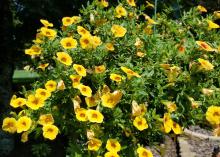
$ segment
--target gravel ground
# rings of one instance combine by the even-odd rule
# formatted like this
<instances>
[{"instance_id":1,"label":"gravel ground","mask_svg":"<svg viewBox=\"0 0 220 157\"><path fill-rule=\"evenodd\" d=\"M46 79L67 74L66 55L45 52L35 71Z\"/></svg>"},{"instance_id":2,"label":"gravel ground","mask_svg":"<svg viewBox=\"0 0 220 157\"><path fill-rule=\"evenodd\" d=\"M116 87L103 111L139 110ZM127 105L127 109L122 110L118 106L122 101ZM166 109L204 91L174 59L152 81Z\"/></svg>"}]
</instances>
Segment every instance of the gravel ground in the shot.
<instances>
[{"instance_id":1,"label":"gravel ground","mask_svg":"<svg viewBox=\"0 0 220 157\"><path fill-rule=\"evenodd\" d=\"M194 137L196 138L188 138L187 142L191 145L191 151L196 153L197 154L196 157L212 157L212 155L214 148L219 146L220 144L219 142L215 141L205 140L201 139ZM203 129L198 126L193 126L189 128L189 130L194 131L198 133L201 133L207 135L212 135L212 132L208 130Z\"/></svg>"}]
</instances>

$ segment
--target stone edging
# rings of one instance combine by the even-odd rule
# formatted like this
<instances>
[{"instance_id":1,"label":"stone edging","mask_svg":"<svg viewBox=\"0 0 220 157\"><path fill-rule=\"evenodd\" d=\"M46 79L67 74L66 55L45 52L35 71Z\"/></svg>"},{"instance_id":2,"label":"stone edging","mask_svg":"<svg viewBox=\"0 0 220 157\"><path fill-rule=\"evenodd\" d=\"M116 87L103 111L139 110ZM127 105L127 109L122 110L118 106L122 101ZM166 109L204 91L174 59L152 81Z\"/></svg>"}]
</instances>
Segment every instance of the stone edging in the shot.
<instances>
[{"instance_id":1,"label":"stone edging","mask_svg":"<svg viewBox=\"0 0 220 157\"><path fill-rule=\"evenodd\" d=\"M184 130L184 134L188 136L197 137L198 138L207 140L212 141L219 141L220 143L220 137L206 135L204 134L198 133L191 131L186 128Z\"/></svg>"}]
</instances>

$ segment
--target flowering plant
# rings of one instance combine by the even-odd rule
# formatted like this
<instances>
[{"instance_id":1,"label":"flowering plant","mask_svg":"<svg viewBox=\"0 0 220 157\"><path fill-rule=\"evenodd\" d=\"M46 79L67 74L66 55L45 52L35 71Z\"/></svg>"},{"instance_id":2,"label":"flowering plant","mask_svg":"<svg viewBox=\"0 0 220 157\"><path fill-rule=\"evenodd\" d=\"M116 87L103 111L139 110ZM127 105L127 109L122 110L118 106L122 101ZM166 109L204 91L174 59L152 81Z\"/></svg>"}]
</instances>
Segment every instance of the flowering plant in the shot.
<instances>
[{"instance_id":1,"label":"flowering plant","mask_svg":"<svg viewBox=\"0 0 220 157\"><path fill-rule=\"evenodd\" d=\"M205 18L199 14L205 10L200 6L183 14L182 18L177 21L168 18L166 13L158 14L156 20L144 13L145 9L154 7L152 4L137 6L134 0L123 0L114 6L110 6L106 0L96 1L81 10L83 15L63 18L61 30L52 29L53 24L45 20L41 20L43 27L38 30L34 43L30 48L25 50L25 54L29 55L32 59L31 70L37 71L40 75L40 79L33 84L32 90L24 91L22 95L14 95L11 100L10 105L15 108L20 108L12 116L4 119L2 129L11 133L21 133L21 140L26 143L29 134L36 134L38 138L42 137L53 141L59 133L68 136L75 152L69 152L73 157L76 152L84 156L93 156L104 155L105 157L130 156L148 157L153 156L151 151L143 146L161 142L164 134L182 134L182 127L192 124L206 124L205 118L213 123L220 125L220 112L209 108L205 117L204 114L209 106L219 106L220 102L219 82L220 62L219 47L220 41L218 32L215 30L220 27L214 22L214 15L210 15Z\"/></svg>"}]
</instances>

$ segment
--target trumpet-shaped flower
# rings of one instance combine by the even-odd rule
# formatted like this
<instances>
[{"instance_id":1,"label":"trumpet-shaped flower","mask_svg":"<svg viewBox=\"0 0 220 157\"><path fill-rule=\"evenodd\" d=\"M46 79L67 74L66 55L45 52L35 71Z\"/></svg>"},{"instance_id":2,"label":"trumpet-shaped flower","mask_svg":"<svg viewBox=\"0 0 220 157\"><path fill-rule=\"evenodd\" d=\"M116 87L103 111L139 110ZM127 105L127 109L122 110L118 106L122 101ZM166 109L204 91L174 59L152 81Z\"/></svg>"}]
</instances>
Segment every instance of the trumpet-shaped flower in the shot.
<instances>
[{"instance_id":1,"label":"trumpet-shaped flower","mask_svg":"<svg viewBox=\"0 0 220 157\"><path fill-rule=\"evenodd\" d=\"M44 114L40 116L38 122L40 125L44 125L53 124L54 122L54 120L52 114Z\"/></svg>"},{"instance_id":2,"label":"trumpet-shaped flower","mask_svg":"<svg viewBox=\"0 0 220 157\"><path fill-rule=\"evenodd\" d=\"M200 68L206 71L209 71L214 69L214 66L207 60L200 58L199 57L198 61L200 64Z\"/></svg>"},{"instance_id":3,"label":"trumpet-shaped flower","mask_svg":"<svg viewBox=\"0 0 220 157\"><path fill-rule=\"evenodd\" d=\"M30 118L26 116L22 116L24 117L20 117L17 122L17 133L20 133L24 131L28 131L30 128L32 124L32 122L31 118Z\"/></svg>"},{"instance_id":4,"label":"trumpet-shaped flower","mask_svg":"<svg viewBox=\"0 0 220 157\"><path fill-rule=\"evenodd\" d=\"M138 130L142 131L148 128L148 125L146 119L141 116L139 116L135 118L133 122L133 124Z\"/></svg>"},{"instance_id":5,"label":"trumpet-shaped flower","mask_svg":"<svg viewBox=\"0 0 220 157\"><path fill-rule=\"evenodd\" d=\"M104 118L104 117L101 112L100 112L96 110L89 109L86 114L87 114L88 119L90 122L97 123L102 123Z\"/></svg>"},{"instance_id":6,"label":"trumpet-shaped flower","mask_svg":"<svg viewBox=\"0 0 220 157\"><path fill-rule=\"evenodd\" d=\"M60 43L64 49L69 49L76 48L78 43L77 43L76 39L74 39L71 37L67 37L62 39L61 39Z\"/></svg>"},{"instance_id":7,"label":"trumpet-shaped flower","mask_svg":"<svg viewBox=\"0 0 220 157\"><path fill-rule=\"evenodd\" d=\"M102 141L96 138L93 138L89 140L88 143L88 150L94 151L98 151L102 144Z\"/></svg>"},{"instance_id":8,"label":"trumpet-shaped flower","mask_svg":"<svg viewBox=\"0 0 220 157\"><path fill-rule=\"evenodd\" d=\"M220 123L220 107L218 106L210 106L206 112L206 117L207 121L213 125L219 125Z\"/></svg>"},{"instance_id":9,"label":"trumpet-shaped flower","mask_svg":"<svg viewBox=\"0 0 220 157\"><path fill-rule=\"evenodd\" d=\"M74 21L72 17L63 17L62 20L63 26L68 26L72 25Z\"/></svg>"},{"instance_id":10,"label":"trumpet-shaped flower","mask_svg":"<svg viewBox=\"0 0 220 157\"><path fill-rule=\"evenodd\" d=\"M17 122L15 118L11 118L7 117L3 120L2 129L2 130L10 133L15 133L17 130Z\"/></svg>"},{"instance_id":11,"label":"trumpet-shaped flower","mask_svg":"<svg viewBox=\"0 0 220 157\"><path fill-rule=\"evenodd\" d=\"M119 142L115 139L109 139L107 140L106 149L110 152L119 152L121 150L121 146Z\"/></svg>"},{"instance_id":12,"label":"trumpet-shaped flower","mask_svg":"<svg viewBox=\"0 0 220 157\"><path fill-rule=\"evenodd\" d=\"M78 75L70 75L70 79L72 80L72 84L73 88L77 88L78 84L79 85L82 78L82 76Z\"/></svg>"},{"instance_id":13,"label":"trumpet-shaped flower","mask_svg":"<svg viewBox=\"0 0 220 157\"><path fill-rule=\"evenodd\" d=\"M220 26L212 21L211 20L207 20L208 24L208 30L215 29L219 28Z\"/></svg>"},{"instance_id":14,"label":"trumpet-shaped flower","mask_svg":"<svg viewBox=\"0 0 220 157\"><path fill-rule=\"evenodd\" d=\"M35 93L37 93L35 95L40 98L44 99L44 100L48 99L51 95L51 92L47 90L42 88L38 88Z\"/></svg>"},{"instance_id":15,"label":"trumpet-shaped flower","mask_svg":"<svg viewBox=\"0 0 220 157\"><path fill-rule=\"evenodd\" d=\"M68 53L64 52L57 52L57 60L67 66L70 66L72 63L72 58Z\"/></svg>"},{"instance_id":16,"label":"trumpet-shaped flower","mask_svg":"<svg viewBox=\"0 0 220 157\"><path fill-rule=\"evenodd\" d=\"M86 112L87 114L87 110L83 108L79 108L75 111L76 115L76 119L80 121L84 121L82 122L88 121L88 118Z\"/></svg>"},{"instance_id":17,"label":"trumpet-shaped flower","mask_svg":"<svg viewBox=\"0 0 220 157\"><path fill-rule=\"evenodd\" d=\"M203 50L210 51L215 51L215 49L214 49L209 45L205 42L203 41L196 41L197 45L199 45Z\"/></svg>"},{"instance_id":18,"label":"trumpet-shaped flower","mask_svg":"<svg viewBox=\"0 0 220 157\"><path fill-rule=\"evenodd\" d=\"M126 33L127 32L126 28L123 27L119 25L113 25L111 28L111 32L113 33L114 37L123 37Z\"/></svg>"},{"instance_id":19,"label":"trumpet-shaped flower","mask_svg":"<svg viewBox=\"0 0 220 157\"><path fill-rule=\"evenodd\" d=\"M127 16L127 12L125 8L123 6L119 5L115 8L116 17L119 18L120 18L124 16L124 17Z\"/></svg>"},{"instance_id":20,"label":"trumpet-shaped flower","mask_svg":"<svg viewBox=\"0 0 220 157\"><path fill-rule=\"evenodd\" d=\"M99 66L95 66L95 73L97 74L104 73L106 69L105 65L101 65Z\"/></svg>"},{"instance_id":21,"label":"trumpet-shaped flower","mask_svg":"<svg viewBox=\"0 0 220 157\"><path fill-rule=\"evenodd\" d=\"M85 77L86 75L86 70L83 66L78 64L74 64L73 67L74 69L77 73L78 74L81 76Z\"/></svg>"},{"instance_id":22,"label":"trumpet-shaped flower","mask_svg":"<svg viewBox=\"0 0 220 157\"><path fill-rule=\"evenodd\" d=\"M101 96L102 104L104 107L113 108L118 104L121 99L122 96L122 92L120 91L116 91L118 90L114 91L113 93L108 92L106 93Z\"/></svg>"},{"instance_id":23,"label":"trumpet-shaped flower","mask_svg":"<svg viewBox=\"0 0 220 157\"><path fill-rule=\"evenodd\" d=\"M49 38L50 39L54 39L56 37L57 33L55 30L44 27L42 27L41 30L42 35Z\"/></svg>"},{"instance_id":24,"label":"trumpet-shaped flower","mask_svg":"<svg viewBox=\"0 0 220 157\"><path fill-rule=\"evenodd\" d=\"M75 87L78 89L79 89L82 95L87 97L91 97L92 95L92 91L90 87L88 86L82 85L84 84L80 84Z\"/></svg>"},{"instance_id":25,"label":"trumpet-shaped flower","mask_svg":"<svg viewBox=\"0 0 220 157\"><path fill-rule=\"evenodd\" d=\"M106 152L104 155L104 157L119 157L119 155L115 152Z\"/></svg>"},{"instance_id":26,"label":"trumpet-shaped flower","mask_svg":"<svg viewBox=\"0 0 220 157\"><path fill-rule=\"evenodd\" d=\"M56 90L57 86L57 84L54 80L50 80L46 82L45 87L48 91L52 92Z\"/></svg>"},{"instance_id":27,"label":"trumpet-shaped flower","mask_svg":"<svg viewBox=\"0 0 220 157\"><path fill-rule=\"evenodd\" d=\"M50 23L49 21L42 19L40 19L40 21L44 26L45 27L53 27L53 23Z\"/></svg>"},{"instance_id":28,"label":"trumpet-shaped flower","mask_svg":"<svg viewBox=\"0 0 220 157\"><path fill-rule=\"evenodd\" d=\"M46 100L41 97L34 95L33 96L32 94L28 96L27 104L26 105L30 108L34 110L38 110L40 108L44 106L44 101Z\"/></svg>"},{"instance_id":29,"label":"trumpet-shaped flower","mask_svg":"<svg viewBox=\"0 0 220 157\"><path fill-rule=\"evenodd\" d=\"M151 151L143 147L140 147L137 149L138 157L153 157L153 155Z\"/></svg>"},{"instance_id":30,"label":"trumpet-shaped flower","mask_svg":"<svg viewBox=\"0 0 220 157\"><path fill-rule=\"evenodd\" d=\"M141 76L137 73L128 68L124 67L121 67L122 71L124 71L127 75L129 80L132 76L134 76L140 78Z\"/></svg>"},{"instance_id":31,"label":"trumpet-shaped flower","mask_svg":"<svg viewBox=\"0 0 220 157\"><path fill-rule=\"evenodd\" d=\"M48 125L44 125L42 129L43 130L43 134L44 138L51 139L49 140L54 140L56 137L59 131L59 130L56 126L51 124L46 124Z\"/></svg>"},{"instance_id":32,"label":"trumpet-shaped flower","mask_svg":"<svg viewBox=\"0 0 220 157\"><path fill-rule=\"evenodd\" d=\"M12 107L17 108L22 106L26 104L26 99L22 98L18 97L20 98L11 99L10 104Z\"/></svg>"}]
</instances>

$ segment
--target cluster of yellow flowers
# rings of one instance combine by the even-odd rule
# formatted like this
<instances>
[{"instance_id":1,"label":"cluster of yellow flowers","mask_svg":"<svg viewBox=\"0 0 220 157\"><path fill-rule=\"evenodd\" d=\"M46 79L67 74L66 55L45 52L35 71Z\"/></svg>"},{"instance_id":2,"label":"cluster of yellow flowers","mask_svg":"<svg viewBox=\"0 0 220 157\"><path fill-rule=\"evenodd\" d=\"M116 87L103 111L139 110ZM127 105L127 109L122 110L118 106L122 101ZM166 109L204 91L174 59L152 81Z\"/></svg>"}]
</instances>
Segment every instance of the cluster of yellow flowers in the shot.
<instances>
[{"instance_id":1,"label":"cluster of yellow flowers","mask_svg":"<svg viewBox=\"0 0 220 157\"><path fill-rule=\"evenodd\" d=\"M29 108L33 110L37 110L40 108L44 107L45 103L46 100L51 96L51 92L55 91L56 89L56 82L52 80L46 82L45 87L47 89L39 88L35 91L35 94L32 94L28 95L27 99L19 97L15 95L14 95L11 100L10 105L15 108L21 108L25 109L25 105ZM25 116L21 116L25 113L23 111L22 110L18 115L19 119L17 120L13 118L6 117L3 122L2 129L10 133L22 133L22 137L21 141L25 143L28 139L28 135L36 126L35 122L30 118L32 117ZM38 122L37 123L43 126L42 131L43 129L43 136L48 139L53 140L55 139L58 133L58 129L54 124L53 126L54 121L53 116L50 114L42 114L39 118Z\"/></svg>"},{"instance_id":2,"label":"cluster of yellow flowers","mask_svg":"<svg viewBox=\"0 0 220 157\"><path fill-rule=\"evenodd\" d=\"M68 124L58 123L64 119L70 114L74 124L82 126L81 134L88 136L86 140L87 149L98 155L102 154L106 157L119 157L123 152L124 141L120 137L124 138L126 137L131 138L132 144L136 149L134 154L140 157L152 157L153 155L151 151L143 147L138 138L145 135L154 129L164 133L173 133L179 136L183 131L181 126L184 122L178 119L178 113L181 109L180 105L191 104L187 108L198 110L200 109L201 102L194 97L188 96L188 90L184 83L191 80L191 70L195 69L199 73L210 73L216 70L218 66L212 59L207 56L210 54L218 54L220 49L213 46L206 41L192 39L193 50L200 51L202 55L195 55L190 63L184 63L184 67L168 58L156 61L158 55L160 59L169 55L159 56L160 52L155 51L151 54L147 52L146 47L150 46L152 30L153 25L157 25L160 21L156 21L149 16L134 9L136 5L135 0L125 0L114 8L110 8L107 14L113 15L113 20L108 20L108 15L104 15L105 19L99 19L99 17L110 4L105 0L95 2L103 11L97 11L89 13L90 26L84 23L87 19L80 16L66 17L62 17L62 31L58 31L52 28L53 24L46 20L41 19L40 22L44 25L37 32L36 38L33 45L24 52L33 59L37 58L39 62L35 66L36 70L44 75L46 81L36 83L34 90L24 93L24 98L13 95L10 104L13 108L17 108L22 110L17 114L13 113L15 118L6 117L3 122L2 129L10 133L22 133L21 140L25 143L28 139L28 134L34 131L36 127L42 127L42 134L44 138L54 140L63 128L69 128ZM220 110L219 106L210 106L206 113L206 119L213 125L220 125ZM187 47L183 44L187 41L184 40L174 48L177 53L183 56L187 54ZM107 131L113 129L116 125L121 130L123 135L119 137ZM206 29L211 30L219 28L217 24L208 19ZM201 88L203 96L211 96L215 91L208 88ZM157 84L148 81L153 75L164 78L155 78L163 80ZM169 92L168 88L180 88L177 80L180 80L181 88L187 91L173 91ZM139 16L143 16L147 21L138 25L138 20ZM197 12L208 12L204 7L198 5ZM156 66L157 70L151 72L146 70L149 66L152 70ZM147 7L154 8L154 5L147 1ZM147 97L144 92L145 88L150 93ZM130 26L133 22L135 26L131 30ZM155 93L151 92L154 88L158 88ZM115 118L113 122L110 119L118 116L122 118ZM56 107L58 113L52 113ZM181 99L188 102L180 103ZM156 35L151 39L156 41ZM214 13L220 17L219 12ZM74 109L69 111L69 106ZM114 123L107 127L108 123ZM105 138L101 137L109 133ZM99 57L105 55L106 58ZM190 65L185 68L185 64ZM102 130L100 134L97 130ZM103 148L104 143L106 143L105 148ZM178 97L175 101L176 94ZM51 71L51 75L47 74Z\"/></svg>"}]
</instances>

